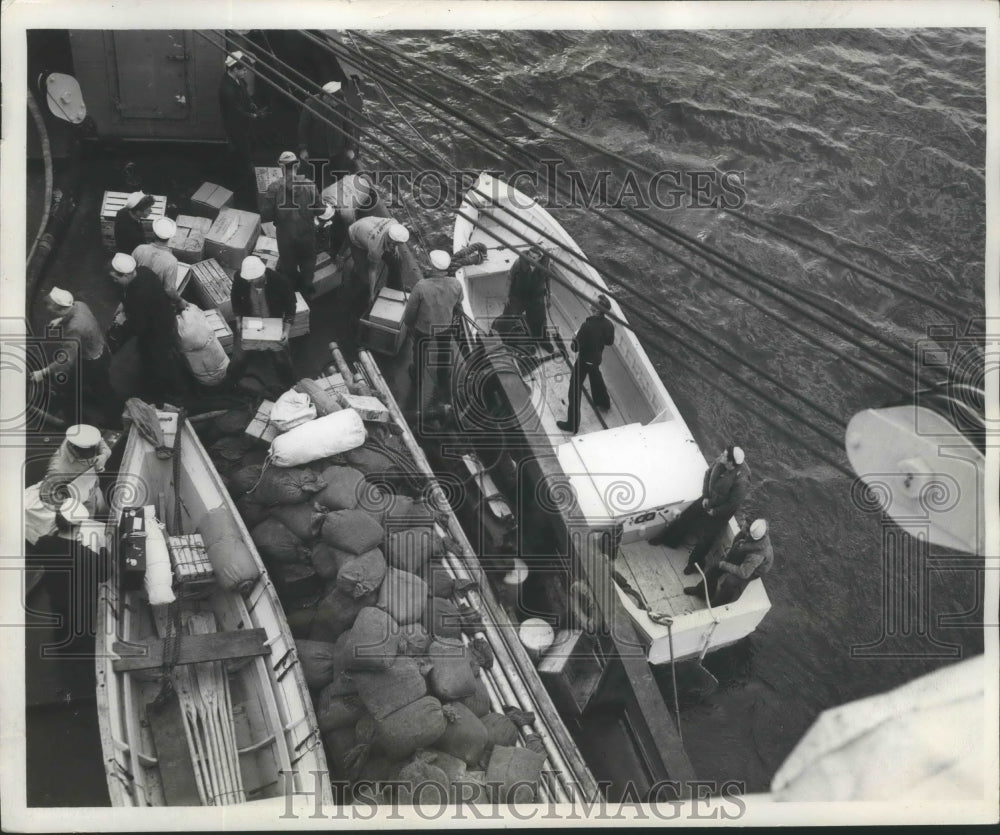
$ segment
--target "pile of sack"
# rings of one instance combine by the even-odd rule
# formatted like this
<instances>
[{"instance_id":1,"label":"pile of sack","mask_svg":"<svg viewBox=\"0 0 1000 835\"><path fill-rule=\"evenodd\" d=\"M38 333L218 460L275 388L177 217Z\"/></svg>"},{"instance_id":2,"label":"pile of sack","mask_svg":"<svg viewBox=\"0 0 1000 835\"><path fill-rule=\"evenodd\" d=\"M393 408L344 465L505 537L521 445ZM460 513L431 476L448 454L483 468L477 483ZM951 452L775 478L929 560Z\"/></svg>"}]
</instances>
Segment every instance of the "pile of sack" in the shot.
<instances>
[{"instance_id":1,"label":"pile of sack","mask_svg":"<svg viewBox=\"0 0 1000 835\"><path fill-rule=\"evenodd\" d=\"M435 509L421 498L421 484L402 445L387 426L369 427L363 445L296 466L275 466L265 444L232 431L211 442L210 452L277 587L314 701L333 779L349 781L403 781L413 788L383 787L384 799L399 802L533 802L545 757L537 736L520 748L518 724L491 700L481 672L493 666L492 650L484 640L463 641L463 633L479 630L477 613L460 608L452 598L472 583L454 579L441 562L448 543L439 536ZM247 412L232 412L216 421L216 428L243 430L251 417ZM534 721L531 715L510 711L522 725Z\"/></svg>"}]
</instances>

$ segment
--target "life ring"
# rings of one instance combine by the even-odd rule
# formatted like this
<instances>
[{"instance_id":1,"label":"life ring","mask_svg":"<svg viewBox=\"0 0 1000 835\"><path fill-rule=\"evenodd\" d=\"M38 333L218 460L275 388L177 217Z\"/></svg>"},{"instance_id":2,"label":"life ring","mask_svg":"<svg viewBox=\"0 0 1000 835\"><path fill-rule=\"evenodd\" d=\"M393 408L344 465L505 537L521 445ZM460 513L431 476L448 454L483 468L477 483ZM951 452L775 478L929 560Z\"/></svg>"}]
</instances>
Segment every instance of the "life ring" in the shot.
<instances>
[{"instance_id":1,"label":"life ring","mask_svg":"<svg viewBox=\"0 0 1000 835\"><path fill-rule=\"evenodd\" d=\"M586 633L593 635L596 631L596 603L592 592L588 585L580 580L576 580L569 586L569 606L573 621Z\"/></svg>"}]
</instances>

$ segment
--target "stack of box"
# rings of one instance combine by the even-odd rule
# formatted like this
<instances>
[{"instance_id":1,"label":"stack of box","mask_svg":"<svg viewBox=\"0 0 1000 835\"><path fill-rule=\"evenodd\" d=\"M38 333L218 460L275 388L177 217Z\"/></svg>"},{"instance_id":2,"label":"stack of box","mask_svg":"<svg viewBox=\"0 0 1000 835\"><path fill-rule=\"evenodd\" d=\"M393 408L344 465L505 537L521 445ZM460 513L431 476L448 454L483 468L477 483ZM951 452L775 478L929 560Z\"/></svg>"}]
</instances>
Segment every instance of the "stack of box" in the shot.
<instances>
[{"instance_id":1,"label":"stack of box","mask_svg":"<svg viewBox=\"0 0 1000 835\"><path fill-rule=\"evenodd\" d=\"M234 197L233 192L219 185L207 182L202 184L190 199L190 210L192 215L214 220L222 209L230 207Z\"/></svg>"},{"instance_id":2,"label":"stack of box","mask_svg":"<svg viewBox=\"0 0 1000 835\"><path fill-rule=\"evenodd\" d=\"M224 208L219 213L206 235L205 257L216 259L222 266L235 270L239 270L245 257L252 253L260 232L260 218L258 214L234 209Z\"/></svg>"},{"instance_id":3,"label":"stack of box","mask_svg":"<svg viewBox=\"0 0 1000 835\"><path fill-rule=\"evenodd\" d=\"M245 434L251 437L270 443L280 434L277 426L270 421L270 414L273 407L273 402L265 399L260 405L256 414L252 421L248 424L245 430Z\"/></svg>"},{"instance_id":4,"label":"stack of box","mask_svg":"<svg viewBox=\"0 0 1000 835\"><path fill-rule=\"evenodd\" d=\"M406 293L383 287L367 316L361 320L362 340L364 345L374 351L393 356L397 354L406 336L406 327L401 323L406 302Z\"/></svg>"},{"instance_id":5,"label":"stack of box","mask_svg":"<svg viewBox=\"0 0 1000 835\"><path fill-rule=\"evenodd\" d=\"M215 588L215 575L201 535L196 533L168 537L167 543L173 572L173 587L178 595L187 599L210 595Z\"/></svg>"},{"instance_id":6,"label":"stack of box","mask_svg":"<svg viewBox=\"0 0 1000 835\"><path fill-rule=\"evenodd\" d=\"M290 329L289 337L294 338L308 334L310 330L310 309L301 293L295 292L296 304L295 317Z\"/></svg>"},{"instance_id":7,"label":"stack of box","mask_svg":"<svg viewBox=\"0 0 1000 835\"><path fill-rule=\"evenodd\" d=\"M266 267L273 270L277 268L278 257L278 248L276 239L267 235L261 234L256 241L252 254L260 258L264 263Z\"/></svg>"},{"instance_id":8,"label":"stack of box","mask_svg":"<svg viewBox=\"0 0 1000 835\"><path fill-rule=\"evenodd\" d=\"M232 352L233 344L233 331L225 319L217 309L204 310L206 320L218 339L223 348L228 354Z\"/></svg>"},{"instance_id":9,"label":"stack of box","mask_svg":"<svg viewBox=\"0 0 1000 835\"><path fill-rule=\"evenodd\" d=\"M260 350L277 351L281 349L281 339L283 331L283 321L279 318L265 318L244 316L242 320L241 341L244 350Z\"/></svg>"},{"instance_id":10,"label":"stack of box","mask_svg":"<svg viewBox=\"0 0 1000 835\"><path fill-rule=\"evenodd\" d=\"M258 211L263 213L268 202L267 190L271 183L282 180L282 171L280 167L254 167L257 186L257 199Z\"/></svg>"},{"instance_id":11,"label":"stack of box","mask_svg":"<svg viewBox=\"0 0 1000 835\"><path fill-rule=\"evenodd\" d=\"M231 300L232 286L232 279L217 261L211 258L191 266L192 292L200 307L206 310L217 309L224 319L228 321L233 319Z\"/></svg>"},{"instance_id":12,"label":"stack of box","mask_svg":"<svg viewBox=\"0 0 1000 835\"><path fill-rule=\"evenodd\" d=\"M175 256L180 262L195 263L204 259L205 236L213 223L209 218L187 215L179 215L176 220L176 231L167 244Z\"/></svg>"},{"instance_id":13,"label":"stack of box","mask_svg":"<svg viewBox=\"0 0 1000 835\"><path fill-rule=\"evenodd\" d=\"M321 252L317 257L316 265L312 284L313 299L337 288L343 283L343 272L342 268L343 262L339 262L331 258L328 252Z\"/></svg>"},{"instance_id":14,"label":"stack of box","mask_svg":"<svg viewBox=\"0 0 1000 835\"><path fill-rule=\"evenodd\" d=\"M116 248L116 243L114 235L114 225L118 211L123 208L129 196L127 192L105 191L100 212L102 242L105 249L113 252ZM154 202L147 215L141 221L147 241L153 240L152 223L156 218L165 216L167 200L165 196L153 195Z\"/></svg>"}]
</instances>

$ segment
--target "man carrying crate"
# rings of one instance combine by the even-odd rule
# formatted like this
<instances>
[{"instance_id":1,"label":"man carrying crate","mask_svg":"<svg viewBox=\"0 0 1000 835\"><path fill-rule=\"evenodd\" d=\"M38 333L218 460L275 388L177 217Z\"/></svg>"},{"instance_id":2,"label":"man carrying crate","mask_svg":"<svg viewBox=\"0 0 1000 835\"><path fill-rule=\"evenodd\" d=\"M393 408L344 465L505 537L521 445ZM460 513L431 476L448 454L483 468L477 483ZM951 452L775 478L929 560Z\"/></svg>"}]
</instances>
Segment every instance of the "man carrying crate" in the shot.
<instances>
[{"instance_id":1,"label":"man carrying crate","mask_svg":"<svg viewBox=\"0 0 1000 835\"><path fill-rule=\"evenodd\" d=\"M261 259L256 256L248 256L242 261L241 269L233 279L231 299L233 313L236 318L233 340L233 351L227 374L229 386L238 383L252 357L258 354L269 354L273 359L279 379L284 386L289 387L295 383L296 379L290 352L289 333L294 320L296 305L295 292L290 282L282 273L267 269ZM281 319L282 326L280 337L273 346L266 348L243 348L243 333L244 320L250 317L263 320Z\"/></svg>"}]
</instances>

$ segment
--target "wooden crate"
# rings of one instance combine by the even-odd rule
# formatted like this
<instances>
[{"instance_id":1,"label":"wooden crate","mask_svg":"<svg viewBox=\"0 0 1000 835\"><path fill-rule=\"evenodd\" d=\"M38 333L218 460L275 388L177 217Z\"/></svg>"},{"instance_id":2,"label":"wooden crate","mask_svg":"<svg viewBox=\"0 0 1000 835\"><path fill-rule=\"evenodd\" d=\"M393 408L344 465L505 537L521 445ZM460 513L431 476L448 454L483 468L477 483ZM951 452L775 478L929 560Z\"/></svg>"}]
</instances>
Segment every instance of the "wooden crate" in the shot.
<instances>
[{"instance_id":1,"label":"wooden crate","mask_svg":"<svg viewBox=\"0 0 1000 835\"><path fill-rule=\"evenodd\" d=\"M205 255L218 261L221 266L236 270L240 269L244 258L252 252L260 232L260 214L226 208L221 210L206 235Z\"/></svg>"},{"instance_id":2,"label":"wooden crate","mask_svg":"<svg viewBox=\"0 0 1000 835\"><path fill-rule=\"evenodd\" d=\"M229 322L233 319L231 299L232 289L232 279L216 260L211 258L204 261L191 265L191 292L200 307L206 310L215 309Z\"/></svg>"},{"instance_id":3,"label":"wooden crate","mask_svg":"<svg viewBox=\"0 0 1000 835\"><path fill-rule=\"evenodd\" d=\"M389 423L391 416L388 407L375 397L344 393L337 399L347 408L351 408L358 412L362 419L366 421Z\"/></svg>"},{"instance_id":4,"label":"wooden crate","mask_svg":"<svg viewBox=\"0 0 1000 835\"><path fill-rule=\"evenodd\" d=\"M192 215L214 220L222 209L230 207L234 196L233 192L217 184L204 182L192 196L190 200L190 210Z\"/></svg>"},{"instance_id":5,"label":"wooden crate","mask_svg":"<svg viewBox=\"0 0 1000 835\"><path fill-rule=\"evenodd\" d=\"M205 236L211 226L211 222L208 218L185 215L180 215L176 220L176 231L167 244L175 256L180 262L195 263L204 260Z\"/></svg>"},{"instance_id":6,"label":"wooden crate","mask_svg":"<svg viewBox=\"0 0 1000 835\"><path fill-rule=\"evenodd\" d=\"M265 318L245 316L242 320L241 343L244 350L261 350L278 351L282 347L280 342L283 331L283 321L279 318Z\"/></svg>"},{"instance_id":7,"label":"wooden crate","mask_svg":"<svg viewBox=\"0 0 1000 835\"><path fill-rule=\"evenodd\" d=\"M277 265L279 256L277 242L275 238L261 234L257 240L252 254L258 257L264 262L266 267L273 270L277 268Z\"/></svg>"},{"instance_id":8,"label":"wooden crate","mask_svg":"<svg viewBox=\"0 0 1000 835\"><path fill-rule=\"evenodd\" d=\"M251 422L247 426L244 433L249 436L270 443L280 434L278 428L270 420L270 414L274 404L272 401L264 400L260 405L256 414Z\"/></svg>"},{"instance_id":9,"label":"wooden crate","mask_svg":"<svg viewBox=\"0 0 1000 835\"><path fill-rule=\"evenodd\" d=\"M206 320L212 328L221 345L228 354L232 354L233 344L233 333L232 329L217 309L204 310Z\"/></svg>"},{"instance_id":10,"label":"wooden crate","mask_svg":"<svg viewBox=\"0 0 1000 835\"><path fill-rule=\"evenodd\" d=\"M312 285L314 299L335 289L343 284L344 276L343 262L338 262L330 257L329 252L321 252L317 257L316 265Z\"/></svg>"},{"instance_id":11,"label":"wooden crate","mask_svg":"<svg viewBox=\"0 0 1000 835\"><path fill-rule=\"evenodd\" d=\"M265 208L269 201L267 193L268 187L274 182L282 180L282 171L280 167L254 167L257 189L257 201L258 211L263 213Z\"/></svg>"},{"instance_id":12,"label":"wooden crate","mask_svg":"<svg viewBox=\"0 0 1000 835\"><path fill-rule=\"evenodd\" d=\"M187 597L211 593L215 586L215 577L212 565L208 557L202 536L196 533L168 537L167 541L173 574L173 588Z\"/></svg>"},{"instance_id":13,"label":"wooden crate","mask_svg":"<svg viewBox=\"0 0 1000 835\"><path fill-rule=\"evenodd\" d=\"M361 320L361 342L372 351L389 355L396 355L405 339L407 329L402 323L403 312L405 308L406 293L382 287L368 315Z\"/></svg>"},{"instance_id":14,"label":"wooden crate","mask_svg":"<svg viewBox=\"0 0 1000 835\"><path fill-rule=\"evenodd\" d=\"M302 294L296 291L296 306L295 317L290 329L289 338L294 338L308 334L310 331L310 309Z\"/></svg>"},{"instance_id":15,"label":"wooden crate","mask_svg":"<svg viewBox=\"0 0 1000 835\"><path fill-rule=\"evenodd\" d=\"M130 193L125 192L105 191L103 196L100 214L101 237L104 248L109 251L113 251L117 248L114 233L115 220L119 210L123 208ZM167 197L154 195L154 202L146 217L141 220L147 242L153 241L152 224L158 217L165 216Z\"/></svg>"}]
</instances>

